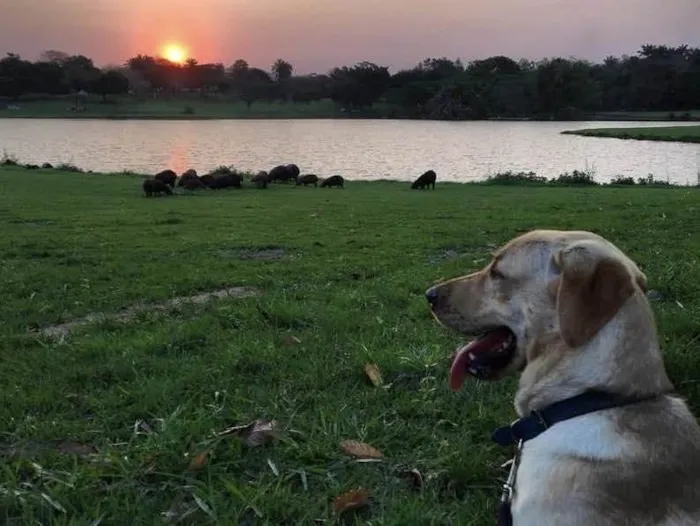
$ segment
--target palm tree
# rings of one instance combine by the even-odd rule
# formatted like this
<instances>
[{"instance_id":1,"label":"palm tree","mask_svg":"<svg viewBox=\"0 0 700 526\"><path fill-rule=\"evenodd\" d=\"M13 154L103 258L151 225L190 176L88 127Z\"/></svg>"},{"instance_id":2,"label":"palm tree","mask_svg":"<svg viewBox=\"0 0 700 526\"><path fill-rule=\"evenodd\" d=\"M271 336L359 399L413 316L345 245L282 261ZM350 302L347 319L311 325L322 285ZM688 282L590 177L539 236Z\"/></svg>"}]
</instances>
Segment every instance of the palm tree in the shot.
<instances>
[{"instance_id":1,"label":"palm tree","mask_svg":"<svg viewBox=\"0 0 700 526\"><path fill-rule=\"evenodd\" d=\"M271 69L278 83L282 83L289 79L292 75L293 71L293 66L288 62L282 59L277 59L273 65Z\"/></svg>"}]
</instances>

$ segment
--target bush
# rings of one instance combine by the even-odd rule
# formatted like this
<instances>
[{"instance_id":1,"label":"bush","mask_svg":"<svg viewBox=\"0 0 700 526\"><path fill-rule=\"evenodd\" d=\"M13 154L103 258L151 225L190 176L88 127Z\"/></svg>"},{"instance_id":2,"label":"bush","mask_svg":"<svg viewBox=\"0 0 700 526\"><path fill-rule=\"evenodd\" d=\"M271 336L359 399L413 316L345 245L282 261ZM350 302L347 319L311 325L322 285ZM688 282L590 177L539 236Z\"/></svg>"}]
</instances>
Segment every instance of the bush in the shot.
<instances>
[{"instance_id":1,"label":"bush","mask_svg":"<svg viewBox=\"0 0 700 526\"><path fill-rule=\"evenodd\" d=\"M627 177L619 175L615 177L610 181L611 186L612 185L635 185L635 181L633 177Z\"/></svg>"},{"instance_id":2,"label":"bush","mask_svg":"<svg viewBox=\"0 0 700 526\"><path fill-rule=\"evenodd\" d=\"M636 183L640 185L653 186L670 186L670 182L657 179L654 178L653 174L648 174L648 176L643 178L639 177Z\"/></svg>"},{"instance_id":3,"label":"bush","mask_svg":"<svg viewBox=\"0 0 700 526\"><path fill-rule=\"evenodd\" d=\"M229 166L221 165L220 166L216 168L209 173L212 175L226 175L238 173L238 172L233 166Z\"/></svg>"},{"instance_id":4,"label":"bush","mask_svg":"<svg viewBox=\"0 0 700 526\"><path fill-rule=\"evenodd\" d=\"M558 176L556 179L551 179L550 182L554 184L575 185L599 185L594 179L592 172L575 170L572 172L567 172Z\"/></svg>"},{"instance_id":5,"label":"bush","mask_svg":"<svg viewBox=\"0 0 700 526\"><path fill-rule=\"evenodd\" d=\"M84 170L70 163L63 163L56 166L55 169L61 171L77 173L84 173Z\"/></svg>"},{"instance_id":6,"label":"bush","mask_svg":"<svg viewBox=\"0 0 700 526\"><path fill-rule=\"evenodd\" d=\"M17 157L7 153L8 152L4 151L3 156L0 160L0 165L5 166L18 166L18 161Z\"/></svg>"},{"instance_id":7,"label":"bush","mask_svg":"<svg viewBox=\"0 0 700 526\"><path fill-rule=\"evenodd\" d=\"M508 171L489 176L487 178L485 182L488 184L513 184L534 183L543 184L547 182L545 177L538 176L533 172L517 172Z\"/></svg>"}]
</instances>

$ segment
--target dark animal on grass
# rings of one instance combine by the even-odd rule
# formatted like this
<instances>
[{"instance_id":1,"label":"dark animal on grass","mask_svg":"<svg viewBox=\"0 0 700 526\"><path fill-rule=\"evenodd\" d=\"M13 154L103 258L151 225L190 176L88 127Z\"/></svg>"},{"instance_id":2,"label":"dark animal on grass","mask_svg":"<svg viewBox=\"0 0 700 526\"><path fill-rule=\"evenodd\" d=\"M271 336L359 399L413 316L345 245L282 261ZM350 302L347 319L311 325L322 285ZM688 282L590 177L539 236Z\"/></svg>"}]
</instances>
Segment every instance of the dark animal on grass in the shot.
<instances>
[{"instance_id":1,"label":"dark animal on grass","mask_svg":"<svg viewBox=\"0 0 700 526\"><path fill-rule=\"evenodd\" d=\"M159 196L162 194L168 195L172 195L172 191L169 186L162 182L156 179L148 179L143 182L143 189L146 197Z\"/></svg>"},{"instance_id":2,"label":"dark animal on grass","mask_svg":"<svg viewBox=\"0 0 700 526\"><path fill-rule=\"evenodd\" d=\"M38 165L34 164L27 164L26 166L25 164L25 169L30 170L35 170L40 168Z\"/></svg>"},{"instance_id":3,"label":"dark animal on grass","mask_svg":"<svg viewBox=\"0 0 700 526\"><path fill-rule=\"evenodd\" d=\"M290 165L279 165L270 170L269 175L269 181L270 183L279 181L284 182L288 182L292 181L296 179L296 174L294 169L290 168Z\"/></svg>"},{"instance_id":4,"label":"dark animal on grass","mask_svg":"<svg viewBox=\"0 0 700 526\"><path fill-rule=\"evenodd\" d=\"M265 171L259 171L250 181L259 189L263 189L267 188L269 174Z\"/></svg>"},{"instance_id":5,"label":"dark animal on grass","mask_svg":"<svg viewBox=\"0 0 700 526\"><path fill-rule=\"evenodd\" d=\"M185 180L182 185L186 190L193 190L206 188L205 184L198 178L191 178Z\"/></svg>"},{"instance_id":6,"label":"dark animal on grass","mask_svg":"<svg viewBox=\"0 0 700 526\"><path fill-rule=\"evenodd\" d=\"M172 170L168 169L160 172L153 177L153 178L161 181L172 188L174 188L176 183L177 177L176 173Z\"/></svg>"},{"instance_id":7,"label":"dark animal on grass","mask_svg":"<svg viewBox=\"0 0 700 526\"><path fill-rule=\"evenodd\" d=\"M209 188L211 188L213 183L214 183L215 177L214 175L210 174L206 174L196 179L202 182L202 184Z\"/></svg>"},{"instance_id":8,"label":"dark animal on grass","mask_svg":"<svg viewBox=\"0 0 700 526\"><path fill-rule=\"evenodd\" d=\"M191 169L185 171L180 177L177 183L179 187L183 186L185 181L189 179L197 178L197 174L195 170Z\"/></svg>"},{"instance_id":9,"label":"dark animal on grass","mask_svg":"<svg viewBox=\"0 0 700 526\"><path fill-rule=\"evenodd\" d=\"M435 190L436 174L433 170L429 170L423 174L411 184L411 189L428 189L432 184L432 189Z\"/></svg>"},{"instance_id":10,"label":"dark animal on grass","mask_svg":"<svg viewBox=\"0 0 700 526\"><path fill-rule=\"evenodd\" d=\"M324 180L321 184L321 188L329 187L337 187L344 188L344 178L339 175L334 175Z\"/></svg>"},{"instance_id":11,"label":"dark animal on grass","mask_svg":"<svg viewBox=\"0 0 700 526\"><path fill-rule=\"evenodd\" d=\"M233 187L237 188L241 188L242 176L237 173L233 173L214 177L213 181L209 187L213 189L223 189Z\"/></svg>"},{"instance_id":12,"label":"dark animal on grass","mask_svg":"<svg viewBox=\"0 0 700 526\"><path fill-rule=\"evenodd\" d=\"M42 169L53 169L53 165L49 163L43 163L42 165Z\"/></svg>"},{"instance_id":13,"label":"dark animal on grass","mask_svg":"<svg viewBox=\"0 0 700 526\"><path fill-rule=\"evenodd\" d=\"M299 167L295 164L288 164L286 166L289 172L293 174L294 179L295 179L300 175L300 171Z\"/></svg>"},{"instance_id":14,"label":"dark animal on grass","mask_svg":"<svg viewBox=\"0 0 700 526\"><path fill-rule=\"evenodd\" d=\"M312 183L316 188L318 185L318 176L314 174L307 174L302 176L297 177L296 182L297 186L301 185L306 186Z\"/></svg>"}]
</instances>

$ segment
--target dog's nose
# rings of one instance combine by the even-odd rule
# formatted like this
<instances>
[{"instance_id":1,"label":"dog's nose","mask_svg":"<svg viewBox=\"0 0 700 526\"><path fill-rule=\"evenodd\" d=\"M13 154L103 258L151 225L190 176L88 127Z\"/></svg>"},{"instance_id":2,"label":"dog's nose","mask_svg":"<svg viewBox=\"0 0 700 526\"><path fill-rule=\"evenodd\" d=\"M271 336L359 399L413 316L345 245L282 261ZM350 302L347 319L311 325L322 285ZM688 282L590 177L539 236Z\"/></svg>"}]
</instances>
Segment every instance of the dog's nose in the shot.
<instances>
[{"instance_id":1,"label":"dog's nose","mask_svg":"<svg viewBox=\"0 0 700 526\"><path fill-rule=\"evenodd\" d=\"M426 291L425 296L428 302L432 305L436 302L438 297L438 293L436 288L431 288Z\"/></svg>"}]
</instances>

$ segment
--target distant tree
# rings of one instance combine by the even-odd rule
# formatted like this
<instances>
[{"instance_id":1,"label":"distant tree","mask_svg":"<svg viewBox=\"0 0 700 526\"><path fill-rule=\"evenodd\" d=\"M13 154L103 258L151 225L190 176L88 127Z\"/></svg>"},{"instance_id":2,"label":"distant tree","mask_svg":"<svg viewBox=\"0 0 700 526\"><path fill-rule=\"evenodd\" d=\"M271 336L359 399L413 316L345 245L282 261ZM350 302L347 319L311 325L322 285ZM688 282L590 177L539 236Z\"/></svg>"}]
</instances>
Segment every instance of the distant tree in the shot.
<instances>
[{"instance_id":1,"label":"distant tree","mask_svg":"<svg viewBox=\"0 0 700 526\"><path fill-rule=\"evenodd\" d=\"M275 79L278 83L282 83L288 80L292 76L293 70L293 66L288 62L280 58L276 60L271 69Z\"/></svg>"},{"instance_id":2,"label":"distant tree","mask_svg":"<svg viewBox=\"0 0 700 526\"><path fill-rule=\"evenodd\" d=\"M91 88L94 91L101 94L103 98L103 101L106 101L108 95L116 95L128 93L129 88L129 79L123 74L116 70L110 70L99 73L101 74L93 80Z\"/></svg>"},{"instance_id":3,"label":"distant tree","mask_svg":"<svg viewBox=\"0 0 700 526\"><path fill-rule=\"evenodd\" d=\"M391 76L387 68L370 62L361 62L352 67L334 68L330 74L332 82L331 98L336 102L346 107L357 108L369 107L381 97L389 86Z\"/></svg>"},{"instance_id":4,"label":"distant tree","mask_svg":"<svg viewBox=\"0 0 700 526\"><path fill-rule=\"evenodd\" d=\"M243 73L238 73L243 76L236 79L235 87L240 97L247 105L250 108L254 102L261 100L271 100L273 97L273 81L268 73L258 68L249 68Z\"/></svg>"},{"instance_id":5,"label":"distant tree","mask_svg":"<svg viewBox=\"0 0 700 526\"><path fill-rule=\"evenodd\" d=\"M47 50L42 52L40 56L40 62L48 62L62 64L66 62L70 57L70 55L64 52L56 50Z\"/></svg>"},{"instance_id":6,"label":"distant tree","mask_svg":"<svg viewBox=\"0 0 700 526\"><path fill-rule=\"evenodd\" d=\"M239 80L245 77L249 70L249 66L248 62L242 59L237 59L232 65L229 69L229 74L234 81Z\"/></svg>"},{"instance_id":7,"label":"distant tree","mask_svg":"<svg viewBox=\"0 0 700 526\"><path fill-rule=\"evenodd\" d=\"M92 60L82 55L72 55L62 62L62 66L65 80L70 89L77 91L89 89L91 84L99 77L100 73L99 69L95 66Z\"/></svg>"},{"instance_id":8,"label":"distant tree","mask_svg":"<svg viewBox=\"0 0 700 526\"><path fill-rule=\"evenodd\" d=\"M8 53L0 62L0 95L15 99L22 95L31 91L35 84L35 80L33 76L33 66L31 62L23 60L19 55L12 53Z\"/></svg>"}]
</instances>

